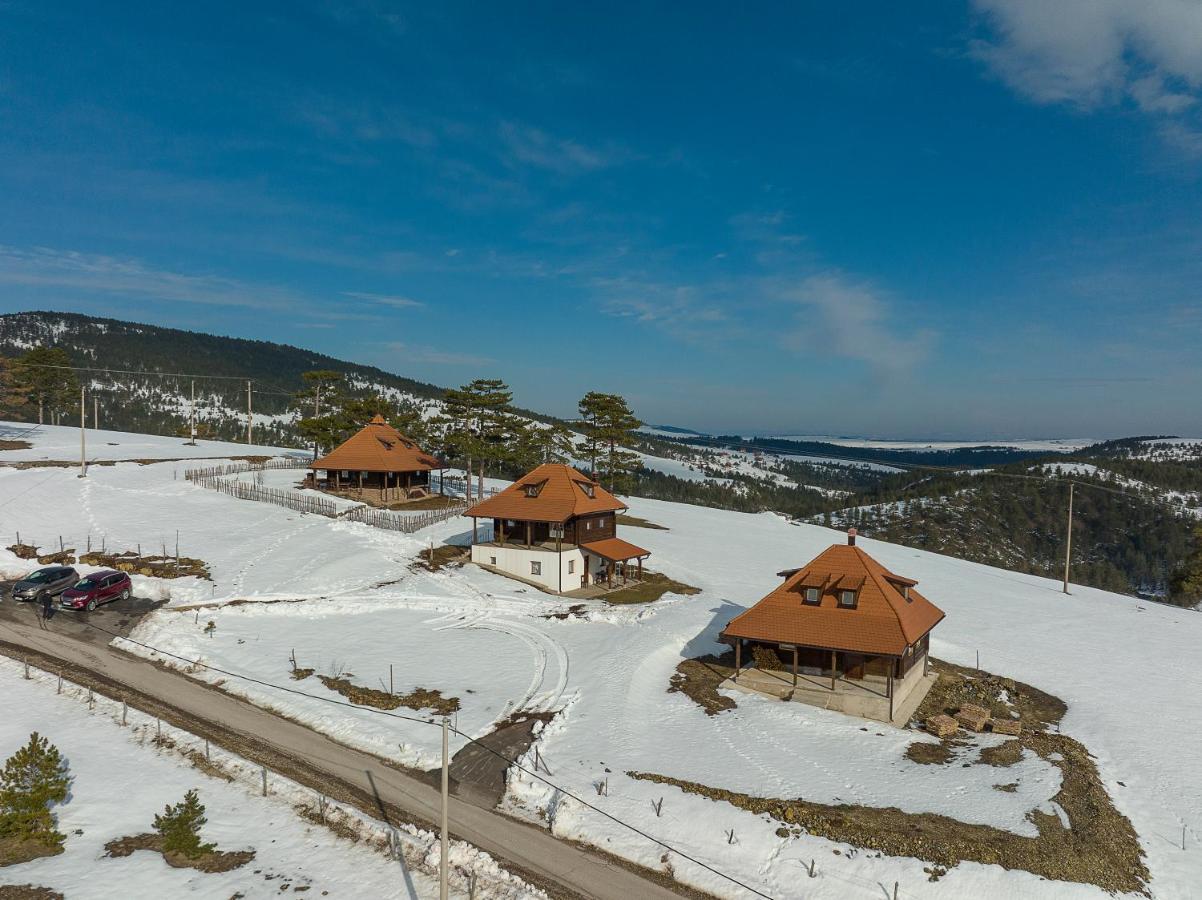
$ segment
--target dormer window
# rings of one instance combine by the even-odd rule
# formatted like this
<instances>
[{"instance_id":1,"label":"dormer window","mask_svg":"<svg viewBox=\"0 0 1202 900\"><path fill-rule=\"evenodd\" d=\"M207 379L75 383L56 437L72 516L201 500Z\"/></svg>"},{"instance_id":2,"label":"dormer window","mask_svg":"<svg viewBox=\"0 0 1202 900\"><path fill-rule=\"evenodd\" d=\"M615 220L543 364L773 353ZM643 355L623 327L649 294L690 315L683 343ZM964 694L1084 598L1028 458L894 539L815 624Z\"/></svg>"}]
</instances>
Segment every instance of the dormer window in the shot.
<instances>
[{"instance_id":1,"label":"dormer window","mask_svg":"<svg viewBox=\"0 0 1202 900\"><path fill-rule=\"evenodd\" d=\"M808 604L815 605L820 604L821 598L821 589L818 587L803 587L803 601Z\"/></svg>"},{"instance_id":2,"label":"dormer window","mask_svg":"<svg viewBox=\"0 0 1202 900\"><path fill-rule=\"evenodd\" d=\"M584 493L591 499L595 498L595 487L593 483L587 482L577 482Z\"/></svg>"},{"instance_id":3,"label":"dormer window","mask_svg":"<svg viewBox=\"0 0 1202 900\"><path fill-rule=\"evenodd\" d=\"M838 591L838 596L839 606L845 608L855 608L857 598L857 594L856 590L845 589Z\"/></svg>"},{"instance_id":4,"label":"dormer window","mask_svg":"<svg viewBox=\"0 0 1202 900\"><path fill-rule=\"evenodd\" d=\"M909 603L912 599L909 593L910 588L908 585L904 585L900 588L903 598Z\"/></svg>"},{"instance_id":5,"label":"dormer window","mask_svg":"<svg viewBox=\"0 0 1202 900\"><path fill-rule=\"evenodd\" d=\"M534 498L538 496L546 482L544 481L529 483L522 486L523 488L524 495L529 498Z\"/></svg>"}]
</instances>

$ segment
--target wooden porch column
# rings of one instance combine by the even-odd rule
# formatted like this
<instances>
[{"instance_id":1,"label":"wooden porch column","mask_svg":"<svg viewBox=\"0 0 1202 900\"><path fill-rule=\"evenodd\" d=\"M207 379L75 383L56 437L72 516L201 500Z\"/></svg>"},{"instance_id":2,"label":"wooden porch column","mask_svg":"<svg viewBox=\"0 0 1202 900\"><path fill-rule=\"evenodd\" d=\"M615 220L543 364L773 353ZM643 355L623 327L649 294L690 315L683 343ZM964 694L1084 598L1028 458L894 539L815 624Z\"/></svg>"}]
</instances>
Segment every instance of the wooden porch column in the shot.
<instances>
[{"instance_id":1,"label":"wooden porch column","mask_svg":"<svg viewBox=\"0 0 1202 900\"><path fill-rule=\"evenodd\" d=\"M837 669L836 668L836 651L832 650L831 653L831 685L830 689L833 693L835 690Z\"/></svg>"},{"instance_id":2,"label":"wooden porch column","mask_svg":"<svg viewBox=\"0 0 1202 900\"><path fill-rule=\"evenodd\" d=\"M643 559L641 556L638 560L638 569L637 578L641 581L643 577Z\"/></svg>"},{"instance_id":3,"label":"wooden porch column","mask_svg":"<svg viewBox=\"0 0 1202 900\"><path fill-rule=\"evenodd\" d=\"M505 540L505 527L504 529L505 520L503 519L498 520L500 536L500 544L504 546Z\"/></svg>"},{"instance_id":4,"label":"wooden porch column","mask_svg":"<svg viewBox=\"0 0 1202 900\"><path fill-rule=\"evenodd\" d=\"M532 545L531 536L531 522L526 520L525 525L525 537L526 545L527 549L530 549Z\"/></svg>"},{"instance_id":5,"label":"wooden porch column","mask_svg":"<svg viewBox=\"0 0 1202 900\"><path fill-rule=\"evenodd\" d=\"M739 674L741 667L741 656L742 638L736 638L735 647L735 664L734 681L738 681Z\"/></svg>"},{"instance_id":6,"label":"wooden porch column","mask_svg":"<svg viewBox=\"0 0 1202 900\"><path fill-rule=\"evenodd\" d=\"M472 535L472 543L476 544L478 540L477 531L477 518L473 516L472 518L473 522Z\"/></svg>"},{"instance_id":7,"label":"wooden porch column","mask_svg":"<svg viewBox=\"0 0 1202 900\"><path fill-rule=\"evenodd\" d=\"M794 687L797 687L799 667L799 648L795 645L793 649L793 678L792 683Z\"/></svg>"},{"instance_id":8,"label":"wooden porch column","mask_svg":"<svg viewBox=\"0 0 1202 900\"><path fill-rule=\"evenodd\" d=\"M888 686L889 710L890 722L892 722L894 715L894 671L892 665L890 668L888 680Z\"/></svg>"}]
</instances>

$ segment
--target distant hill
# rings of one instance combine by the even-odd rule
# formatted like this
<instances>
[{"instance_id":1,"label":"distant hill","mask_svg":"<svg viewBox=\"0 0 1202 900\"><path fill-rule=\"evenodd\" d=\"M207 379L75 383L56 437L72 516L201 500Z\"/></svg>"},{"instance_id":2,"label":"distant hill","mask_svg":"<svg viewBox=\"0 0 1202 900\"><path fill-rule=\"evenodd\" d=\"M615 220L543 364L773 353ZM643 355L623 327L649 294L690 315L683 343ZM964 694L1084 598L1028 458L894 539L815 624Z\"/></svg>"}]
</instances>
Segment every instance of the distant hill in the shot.
<instances>
[{"instance_id":1,"label":"distant hill","mask_svg":"<svg viewBox=\"0 0 1202 900\"><path fill-rule=\"evenodd\" d=\"M196 381L199 418L211 428L215 437L238 439L245 433L246 377L253 380L256 440L285 445L298 443L292 425L291 396L301 384L301 373L315 369L333 369L344 373L355 390L407 396L419 401L432 401L443 396L442 387L289 345L214 335L70 313L50 312L22 312L0 315L0 356L15 356L36 345L65 348L76 365L118 370L131 374L94 373L89 380L101 399L103 425L116 429L152 433L171 433L186 426L192 378L162 377L163 373L203 374L210 377Z\"/></svg>"}]
</instances>

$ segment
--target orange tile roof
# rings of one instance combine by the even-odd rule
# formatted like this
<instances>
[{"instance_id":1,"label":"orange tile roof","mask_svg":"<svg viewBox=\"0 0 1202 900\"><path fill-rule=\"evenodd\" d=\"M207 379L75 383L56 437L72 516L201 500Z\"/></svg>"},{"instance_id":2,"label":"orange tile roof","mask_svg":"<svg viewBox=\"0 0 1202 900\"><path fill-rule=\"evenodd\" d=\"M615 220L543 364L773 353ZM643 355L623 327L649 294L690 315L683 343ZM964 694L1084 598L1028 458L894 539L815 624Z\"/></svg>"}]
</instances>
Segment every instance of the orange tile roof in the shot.
<instances>
[{"instance_id":1,"label":"orange tile roof","mask_svg":"<svg viewBox=\"0 0 1202 900\"><path fill-rule=\"evenodd\" d=\"M328 454L310 464L310 469L376 472L410 472L427 471L443 467L443 463L432 455L426 453L413 441L399 432L385 421L382 416L376 415L367 425Z\"/></svg>"},{"instance_id":2,"label":"orange tile roof","mask_svg":"<svg viewBox=\"0 0 1202 900\"><path fill-rule=\"evenodd\" d=\"M479 518L491 518L564 523L572 517L601 512L623 510L627 507L599 484L566 464L547 463L539 466L493 497L484 500L467 510L464 515ZM527 496L527 485L536 488L534 496ZM587 493L591 487L593 497Z\"/></svg>"},{"instance_id":3,"label":"orange tile roof","mask_svg":"<svg viewBox=\"0 0 1202 900\"><path fill-rule=\"evenodd\" d=\"M624 562L630 559L649 556L651 552L618 538L614 537L582 544L583 549L614 562Z\"/></svg>"},{"instance_id":4,"label":"orange tile roof","mask_svg":"<svg viewBox=\"0 0 1202 900\"><path fill-rule=\"evenodd\" d=\"M908 600L900 588L916 583L890 572L860 548L849 545L833 545L804 567L789 574L786 581L749 609L732 619L723 632L724 636L877 655L899 656L944 618L944 613L910 586ZM839 608L837 591L841 589L858 589L856 608ZM822 586L819 605L803 603L803 586Z\"/></svg>"}]
</instances>

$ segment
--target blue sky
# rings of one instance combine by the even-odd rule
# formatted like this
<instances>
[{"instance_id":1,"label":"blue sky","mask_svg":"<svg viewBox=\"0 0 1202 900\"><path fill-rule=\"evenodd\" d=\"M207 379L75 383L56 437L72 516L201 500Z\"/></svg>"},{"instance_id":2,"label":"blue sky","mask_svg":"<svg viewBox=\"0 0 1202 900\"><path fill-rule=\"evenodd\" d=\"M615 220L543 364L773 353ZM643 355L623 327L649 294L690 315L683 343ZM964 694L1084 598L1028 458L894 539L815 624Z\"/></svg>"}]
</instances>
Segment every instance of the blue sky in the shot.
<instances>
[{"instance_id":1,"label":"blue sky","mask_svg":"<svg viewBox=\"0 0 1202 900\"><path fill-rule=\"evenodd\" d=\"M0 309L61 309L293 343L445 385L480 376L507 378L522 405L567 415L586 389L623 392L645 420L715 430L965 437L1202 433L1202 107L1202 4L1194 0L973 0L934 4L760 4L742 11L727 4L134 4L52 4L5 0L0 18Z\"/></svg>"}]
</instances>

